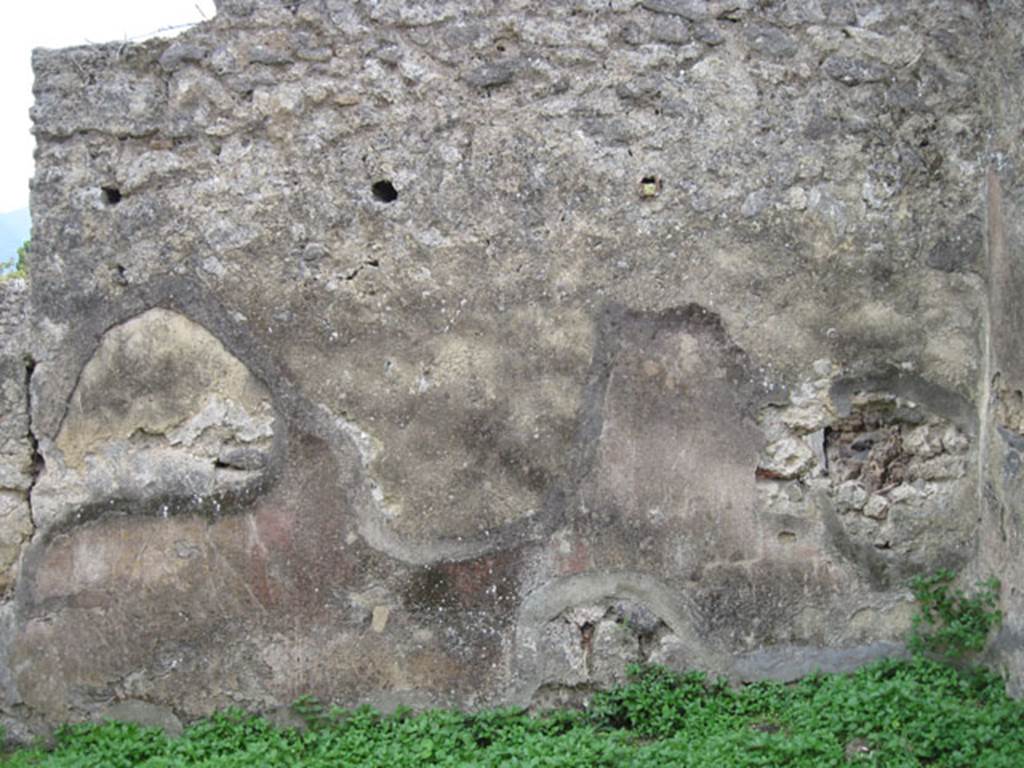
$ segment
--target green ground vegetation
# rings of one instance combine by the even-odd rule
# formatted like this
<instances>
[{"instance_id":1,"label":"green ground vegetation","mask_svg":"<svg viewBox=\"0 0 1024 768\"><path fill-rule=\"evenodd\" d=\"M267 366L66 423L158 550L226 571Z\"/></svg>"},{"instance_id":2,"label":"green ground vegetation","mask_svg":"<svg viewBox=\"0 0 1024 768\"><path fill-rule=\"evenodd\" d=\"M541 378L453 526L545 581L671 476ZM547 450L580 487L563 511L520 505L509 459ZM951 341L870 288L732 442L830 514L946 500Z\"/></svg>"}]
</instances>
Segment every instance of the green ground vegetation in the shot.
<instances>
[{"instance_id":1,"label":"green ground vegetation","mask_svg":"<svg viewBox=\"0 0 1024 768\"><path fill-rule=\"evenodd\" d=\"M384 768L435 766L522 766L580 768L639 766L719 767L782 766L824 768L830 766L929 766L975 768L1020 768L1024 763L1024 705L1005 696L1002 679L986 670L963 671L920 655L910 660L878 662L851 674L813 675L791 685L761 682L737 688L697 673L677 674L658 667L634 667L628 685L596 694L587 710L554 712L532 716L520 710L502 709L471 713L437 710L416 714L404 710L385 717L366 707L350 711L324 709L308 698L298 705L308 724L306 728L277 729L260 717L232 709L191 725L182 736L171 740L160 731L121 723L67 726L58 731L53 749L20 750L2 763L11 768L186 768L378 766Z\"/></svg>"}]
</instances>

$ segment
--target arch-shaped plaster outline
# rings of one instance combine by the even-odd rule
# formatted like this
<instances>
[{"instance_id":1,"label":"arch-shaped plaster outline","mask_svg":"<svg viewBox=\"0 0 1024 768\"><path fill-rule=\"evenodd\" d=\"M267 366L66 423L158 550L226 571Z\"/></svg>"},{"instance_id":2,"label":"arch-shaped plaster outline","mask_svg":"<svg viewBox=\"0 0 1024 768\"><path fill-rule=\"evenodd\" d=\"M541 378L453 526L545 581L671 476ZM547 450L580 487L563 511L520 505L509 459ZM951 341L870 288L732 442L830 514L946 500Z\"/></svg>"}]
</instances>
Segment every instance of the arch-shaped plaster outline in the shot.
<instances>
[{"instance_id":1,"label":"arch-shaped plaster outline","mask_svg":"<svg viewBox=\"0 0 1024 768\"><path fill-rule=\"evenodd\" d=\"M666 624L692 655L693 666L705 669L726 670L725 655L701 640L694 628L696 611L683 592L648 574L628 571L577 574L555 580L532 592L525 598L519 613L512 656L513 678L516 682L510 698L522 706L529 705L535 692L544 683L540 678L539 640L545 624L557 618L562 612L575 606L625 599L641 603Z\"/></svg>"},{"instance_id":2,"label":"arch-shaped plaster outline","mask_svg":"<svg viewBox=\"0 0 1024 768\"><path fill-rule=\"evenodd\" d=\"M46 473L65 470L57 444L66 427L86 375L112 334L122 333L133 323L144 321L148 316L157 318L164 315L195 330L203 343L213 342L214 350L231 364L236 365L263 391L270 406L270 438L269 461L259 473L257 480L248 482L236 489L223 489L215 492L210 498L215 500L218 509L221 497L245 501L261 495L276 474L275 467L283 451L282 418L273 390L219 337L203 324L177 309L157 305L148 307L107 326L96 340L75 378L66 400L53 437L44 441L44 455L52 466L45 468L33 488L34 504L40 500L35 495L43 488ZM67 513L43 525L36 517L37 532L42 534L44 539L53 531L103 516L114 497L108 500L86 503L72 519ZM162 497L154 503L165 508L172 497Z\"/></svg>"}]
</instances>

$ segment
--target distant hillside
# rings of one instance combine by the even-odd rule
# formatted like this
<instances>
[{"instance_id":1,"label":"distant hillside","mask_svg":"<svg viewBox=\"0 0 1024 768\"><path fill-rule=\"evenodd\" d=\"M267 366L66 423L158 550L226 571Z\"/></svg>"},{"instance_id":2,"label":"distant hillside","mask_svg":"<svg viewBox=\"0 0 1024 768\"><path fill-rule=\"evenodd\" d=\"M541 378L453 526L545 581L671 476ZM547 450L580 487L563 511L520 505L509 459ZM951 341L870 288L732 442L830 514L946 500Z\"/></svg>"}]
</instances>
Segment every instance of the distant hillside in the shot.
<instances>
[{"instance_id":1,"label":"distant hillside","mask_svg":"<svg viewBox=\"0 0 1024 768\"><path fill-rule=\"evenodd\" d=\"M0 214L0 272L13 267L17 259L17 248L30 238L31 222L29 209L25 208Z\"/></svg>"}]
</instances>

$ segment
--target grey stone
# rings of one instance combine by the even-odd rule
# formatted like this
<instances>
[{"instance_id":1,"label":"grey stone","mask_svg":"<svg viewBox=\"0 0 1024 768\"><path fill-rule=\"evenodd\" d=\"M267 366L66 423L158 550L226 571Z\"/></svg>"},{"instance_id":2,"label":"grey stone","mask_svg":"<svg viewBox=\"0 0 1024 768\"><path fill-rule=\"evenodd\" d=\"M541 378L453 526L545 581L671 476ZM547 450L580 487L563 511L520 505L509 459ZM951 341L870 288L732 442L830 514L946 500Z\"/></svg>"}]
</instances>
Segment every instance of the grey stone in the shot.
<instances>
[{"instance_id":1,"label":"grey stone","mask_svg":"<svg viewBox=\"0 0 1024 768\"><path fill-rule=\"evenodd\" d=\"M31 428L30 407L30 379L36 363L30 355L27 285L24 280L9 279L0 283L0 595L6 595L15 587L18 574L18 563L23 548L35 530L29 498L29 493L37 477L39 458ZM0 670L0 681L5 673Z\"/></svg>"},{"instance_id":2,"label":"grey stone","mask_svg":"<svg viewBox=\"0 0 1024 768\"><path fill-rule=\"evenodd\" d=\"M938 241L928 254L927 259L928 266L944 272L959 272L974 269L981 259L984 247L981 222L974 218L969 218L955 227L953 231Z\"/></svg>"},{"instance_id":3,"label":"grey stone","mask_svg":"<svg viewBox=\"0 0 1024 768\"><path fill-rule=\"evenodd\" d=\"M709 46L717 46L722 44L726 41L724 35L713 24L697 24L694 34L697 40Z\"/></svg>"},{"instance_id":4,"label":"grey stone","mask_svg":"<svg viewBox=\"0 0 1024 768\"><path fill-rule=\"evenodd\" d=\"M754 9L755 5L755 0L712 0L710 7L714 17L718 19L723 19L731 21L738 21L748 12Z\"/></svg>"},{"instance_id":5,"label":"grey stone","mask_svg":"<svg viewBox=\"0 0 1024 768\"><path fill-rule=\"evenodd\" d=\"M769 193L765 190L755 190L747 195L741 207L741 214L747 218L752 218L757 216L764 211L769 201Z\"/></svg>"},{"instance_id":6,"label":"grey stone","mask_svg":"<svg viewBox=\"0 0 1024 768\"><path fill-rule=\"evenodd\" d=\"M382 46L374 52L374 56L379 60L386 64L393 65L399 64L404 58L404 52L400 45L394 44L387 44Z\"/></svg>"},{"instance_id":7,"label":"grey stone","mask_svg":"<svg viewBox=\"0 0 1024 768\"><path fill-rule=\"evenodd\" d=\"M323 62L329 61L333 56L333 49L327 46L318 46L316 47L305 47L299 48L296 52L296 58L304 61Z\"/></svg>"},{"instance_id":8,"label":"grey stone","mask_svg":"<svg viewBox=\"0 0 1024 768\"><path fill-rule=\"evenodd\" d=\"M888 515L889 503L885 498L877 495L872 495L868 500L863 509L864 515L875 520L885 520Z\"/></svg>"},{"instance_id":9,"label":"grey stone","mask_svg":"<svg viewBox=\"0 0 1024 768\"><path fill-rule=\"evenodd\" d=\"M760 649L742 655L735 660L733 675L742 681L772 680L783 682L792 682L813 673L839 673L852 671L871 662L887 658L906 658L908 654L903 644L890 642L879 642L866 645L843 648L833 648L780 646L770 649Z\"/></svg>"},{"instance_id":10,"label":"grey stone","mask_svg":"<svg viewBox=\"0 0 1024 768\"><path fill-rule=\"evenodd\" d=\"M616 94L621 100L642 104L652 104L660 99L663 84L660 78L650 77L646 78L636 79L619 84L616 88Z\"/></svg>"},{"instance_id":11,"label":"grey stone","mask_svg":"<svg viewBox=\"0 0 1024 768\"><path fill-rule=\"evenodd\" d=\"M624 24L620 30L620 36L623 42L629 45L634 46L641 45L648 42L650 36L647 31L637 23L631 21Z\"/></svg>"},{"instance_id":12,"label":"grey stone","mask_svg":"<svg viewBox=\"0 0 1024 768\"><path fill-rule=\"evenodd\" d=\"M218 454L217 463L227 467L243 470L260 470L266 467L268 462L267 454L257 449L251 448L225 448Z\"/></svg>"},{"instance_id":13,"label":"grey stone","mask_svg":"<svg viewBox=\"0 0 1024 768\"><path fill-rule=\"evenodd\" d=\"M661 619L643 605L629 602L619 602L613 606L612 611L618 620L637 635L643 638L653 636L664 624Z\"/></svg>"},{"instance_id":14,"label":"grey stone","mask_svg":"<svg viewBox=\"0 0 1024 768\"><path fill-rule=\"evenodd\" d=\"M868 500L868 494L860 483L856 481L846 481L837 488L835 496L839 512L859 511L863 509Z\"/></svg>"},{"instance_id":15,"label":"grey stone","mask_svg":"<svg viewBox=\"0 0 1024 768\"><path fill-rule=\"evenodd\" d=\"M468 84L481 88L492 88L511 83L521 68L518 62L504 61L481 66L466 73L463 77Z\"/></svg>"},{"instance_id":16,"label":"grey stone","mask_svg":"<svg viewBox=\"0 0 1024 768\"><path fill-rule=\"evenodd\" d=\"M170 708L139 700L124 700L108 706L103 710L100 719L136 724L143 727L159 728L172 738L182 735L183 729L182 723Z\"/></svg>"},{"instance_id":17,"label":"grey stone","mask_svg":"<svg viewBox=\"0 0 1024 768\"><path fill-rule=\"evenodd\" d=\"M169 71L174 71L184 64L201 62L210 54L207 49L198 45L173 43L160 55L159 62L162 67Z\"/></svg>"},{"instance_id":18,"label":"grey stone","mask_svg":"<svg viewBox=\"0 0 1024 768\"><path fill-rule=\"evenodd\" d=\"M805 441L794 438L787 438L768 445L757 469L763 476L774 479L793 479L801 476L810 471L815 461L815 454Z\"/></svg>"},{"instance_id":19,"label":"grey stone","mask_svg":"<svg viewBox=\"0 0 1024 768\"><path fill-rule=\"evenodd\" d=\"M294 62L294 56L291 51L269 46L255 46L248 51L248 57L250 62L259 64L274 65L286 65Z\"/></svg>"},{"instance_id":20,"label":"grey stone","mask_svg":"<svg viewBox=\"0 0 1024 768\"><path fill-rule=\"evenodd\" d=\"M891 72L887 67L879 63L867 60L840 56L830 56L822 64L823 71L831 78L838 81L847 86L855 86L886 81L891 77Z\"/></svg>"},{"instance_id":21,"label":"grey stone","mask_svg":"<svg viewBox=\"0 0 1024 768\"><path fill-rule=\"evenodd\" d=\"M752 49L762 54L776 58L792 58L799 50L795 39L783 30L770 26L750 27L745 33Z\"/></svg>"},{"instance_id":22,"label":"grey stone","mask_svg":"<svg viewBox=\"0 0 1024 768\"><path fill-rule=\"evenodd\" d=\"M94 130L135 137L150 135L157 129L165 106L166 89L163 70L154 66L143 77L133 77L126 72L108 73L107 78L98 76L110 59L119 55L120 46L111 44L105 47L75 49L72 59L77 76L54 77L36 91L32 114L52 136L67 136L79 130ZM53 58L59 54L43 49L37 49L32 53L36 71L45 71L48 67L57 66Z\"/></svg>"},{"instance_id":23,"label":"grey stone","mask_svg":"<svg viewBox=\"0 0 1024 768\"><path fill-rule=\"evenodd\" d=\"M241 17L250 16L254 11L261 0L213 0L218 14L228 14Z\"/></svg>"},{"instance_id":24,"label":"grey stone","mask_svg":"<svg viewBox=\"0 0 1024 768\"><path fill-rule=\"evenodd\" d=\"M592 646L590 666L592 680L605 688L626 681L626 666L642 661L639 639L629 626L613 621L604 620L597 623L590 642Z\"/></svg>"},{"instance_id":25,"label":"grey stone","mask_svg":"<svg viewBox=\"0 0 1024 768\"><path fill-rule=\"evenodd\" d=\"M238 72L240 67L235 51L233 49L223 46L218 46L212 53L210 57L210 66L215 73L222 75L232 74Z\"/></svg>"},{"instance_id":26,"label":"grey stone","mask_svg":"<svg viewBox=\"0 0 1024 768\"><path fill-rule=\"evenodd\" d=\"M645 9L660 14L668 14L682 17L690 21L701 21L710 17L709 4L707 0L642 0L640 5Z\"/></svg>"},{"instance_id":27,"label":"grey stone","mask_svg":"<svg viewBox=\"0 0 1024 768\"><path fill-rule=\"evenodd\" d=\"M673 45L684 45L692 40L693 36L690 26L684 20L668 17L670 18L660 19L653 24L652 29L652 36L657 41Z\"/></svg>"},{"instance_id":28,"label":"grey stone","mask_svg":"<svg viewBox=\"0 0 1024 768\"><path fill-rule=\"evenodd\" d=\"M329 250L323 243L309 243L303 248L302 257L304 261L318 261L329 255Z\"/></svg>"},{"instance_id":29,"label":"grey stone","mask_svg":"<svg viewBox=\"0 0 1024 768\"><path fill-rule=\"evenodd\" d=\"M822 0L821 5L822 9L826 15L827 23L843 26L856 24L857 18L857 14L856 3L852 0Z\"/></svg>"}]
</instances>

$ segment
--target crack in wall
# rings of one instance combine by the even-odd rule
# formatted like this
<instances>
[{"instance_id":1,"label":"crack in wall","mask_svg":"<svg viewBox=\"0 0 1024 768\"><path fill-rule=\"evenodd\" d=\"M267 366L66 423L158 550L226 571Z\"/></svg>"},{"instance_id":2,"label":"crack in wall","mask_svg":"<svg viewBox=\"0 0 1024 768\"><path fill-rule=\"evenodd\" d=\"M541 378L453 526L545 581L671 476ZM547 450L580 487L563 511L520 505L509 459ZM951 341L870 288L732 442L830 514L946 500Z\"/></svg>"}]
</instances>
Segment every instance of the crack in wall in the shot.
<instances>
[{"instance_id":1,"label":"crack in wall","mask_svg":"<svg viewBox=\"0 0 1024 768\"><path fill-rule=\"evenodd\" d=\"M35 433L33 423L33 410L32 381L36 367L36 360L30 355L25 355L25 405L28 429L27 436L31 452L31 479L26 492L26 502L28 507L29 517L34 533L37 528L33 507L33 491L45 467L45 459L39 448L39 441Z\"/></svg>"},{"instance_id":2,"label":"crack in wall","mask_svg":"<svg viewBox=\"0 0 1024 768\"><path fill-rule=\"evenodd\" d=\"M343 281L353 281L368 267L375 268L379 268L380 264L379 259L370 259L355 267L343 275Z\"/></svg>"}]
</instances>

